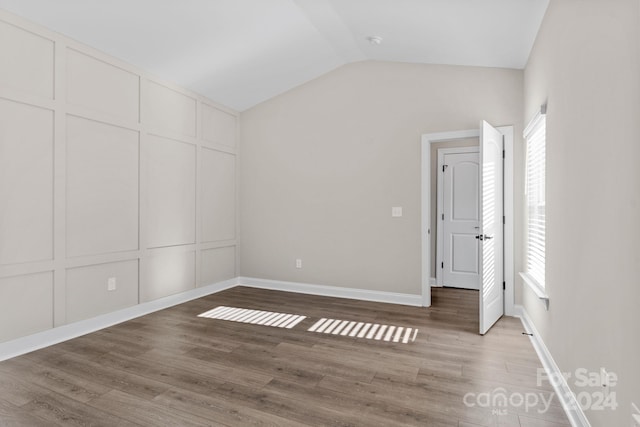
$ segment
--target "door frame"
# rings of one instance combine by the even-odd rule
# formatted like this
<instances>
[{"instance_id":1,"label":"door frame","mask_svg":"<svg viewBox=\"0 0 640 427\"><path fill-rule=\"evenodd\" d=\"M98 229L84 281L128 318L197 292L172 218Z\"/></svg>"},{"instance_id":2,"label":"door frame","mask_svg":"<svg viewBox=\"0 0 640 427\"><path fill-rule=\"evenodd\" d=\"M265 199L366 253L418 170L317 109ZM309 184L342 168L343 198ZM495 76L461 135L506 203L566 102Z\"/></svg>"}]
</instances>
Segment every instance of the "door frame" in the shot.
<instances>
[{"instance_id":1,"label":"door frame","mask_svg":"<svg viewBox=\"0 0 640 427\"><path fill-rule=\"evenodd\" d=\"M421 241L422 251L421 255L422 275L422 306L431 307L431 252L430 248L431 236L431 144L439 142L445 142L454 140L479 137L480 129L423 134L421 140ZM514 187L514 131L513 126L502 126L497 128L504 136L505 159L504 164L504 212L505 216L504 235L504 265L505 295L505 315L515 316L514 283Z\"/></svg>"},{"instance_id":2,"label":"door frame","mask_svg":"<svg viewBox=\"0 0 640 427\"><path fill-rule=\"evenodd\" d=\"M443 287L443 275L438 273L437 265L443 262L444 254L444 230L442 226L436 226L436 259L435 286L439 287ZM479 146L473 146L469 147L442 148L437 150L438 161L437 162L437 176L440 177L440 171L444 162L444 156L448 154L456 154L475 153L479 154ZM437 179L437 186L436 209L436 225L441 223L440 217L443 212L442 210L444 203L444 184L442 179Z\"/></svg>"}]
</instances>

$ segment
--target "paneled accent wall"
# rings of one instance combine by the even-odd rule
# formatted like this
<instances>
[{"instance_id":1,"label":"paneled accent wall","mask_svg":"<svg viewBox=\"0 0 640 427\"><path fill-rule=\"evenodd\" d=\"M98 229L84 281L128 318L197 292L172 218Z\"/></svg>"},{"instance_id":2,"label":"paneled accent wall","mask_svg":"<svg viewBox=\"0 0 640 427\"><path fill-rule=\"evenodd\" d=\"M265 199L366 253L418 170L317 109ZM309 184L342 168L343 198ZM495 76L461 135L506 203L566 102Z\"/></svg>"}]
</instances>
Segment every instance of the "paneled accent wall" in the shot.
<instances>
[{"instance_id":1,"label":"paneled accent wall","mask_svg":"<svg viewBox=\"0 0 640 427\"><path fill-rule=\"evenodd\" d=\"M236 158L238 114L196 94L160 80L114 58L0 10L0 228L0 342L67 324L235 277L236 273ZM107 290L115 282L115 290Z\"/></svg>"}]
</instances>

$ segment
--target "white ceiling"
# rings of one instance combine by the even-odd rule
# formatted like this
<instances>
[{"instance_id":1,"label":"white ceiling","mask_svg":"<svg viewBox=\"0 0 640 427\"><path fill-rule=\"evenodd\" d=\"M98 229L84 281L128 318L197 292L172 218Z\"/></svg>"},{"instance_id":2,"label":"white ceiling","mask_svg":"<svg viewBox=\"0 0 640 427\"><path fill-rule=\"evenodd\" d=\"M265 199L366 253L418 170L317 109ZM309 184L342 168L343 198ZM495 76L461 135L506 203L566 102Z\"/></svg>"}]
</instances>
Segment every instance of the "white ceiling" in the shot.
<instances>
[{"instance_id":1,"label":"white ceiling","mask_svg":"<svg viewBox=\"0 0 640 427\"><path fill-rule=\"evenodd\" d=\"M376 60L514 68L524 68L549 0L0 0L0 7L96 48L206 96L220 103L241 111L349 62L370 59ZM373 35L381 36L384 42L376 47L365 39Z\"/></svg>"}]
</instances>

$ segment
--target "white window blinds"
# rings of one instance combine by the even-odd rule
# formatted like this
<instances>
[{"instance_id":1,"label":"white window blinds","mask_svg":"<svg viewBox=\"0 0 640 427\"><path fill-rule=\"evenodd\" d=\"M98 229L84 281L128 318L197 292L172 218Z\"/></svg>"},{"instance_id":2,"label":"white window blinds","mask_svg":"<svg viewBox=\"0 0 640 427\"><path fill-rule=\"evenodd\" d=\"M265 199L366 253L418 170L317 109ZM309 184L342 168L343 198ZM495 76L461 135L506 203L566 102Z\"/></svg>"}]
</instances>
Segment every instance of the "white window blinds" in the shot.
<instances>
[{"instance_id":1,"label":"white window blinds","mask_svg":"<svg viewBox=\"0 0 640 427\"><path fill-rule=\"evenodd\" d=\"M530 279L534 280L543 289L545 285L545 238L546 234L545 219L545 161L546 117L543 110L536 116L525 130L524 135L526 143L526 184L525 188L527 209L526 210L526 272Z\"/></svg>"}]
</instances>

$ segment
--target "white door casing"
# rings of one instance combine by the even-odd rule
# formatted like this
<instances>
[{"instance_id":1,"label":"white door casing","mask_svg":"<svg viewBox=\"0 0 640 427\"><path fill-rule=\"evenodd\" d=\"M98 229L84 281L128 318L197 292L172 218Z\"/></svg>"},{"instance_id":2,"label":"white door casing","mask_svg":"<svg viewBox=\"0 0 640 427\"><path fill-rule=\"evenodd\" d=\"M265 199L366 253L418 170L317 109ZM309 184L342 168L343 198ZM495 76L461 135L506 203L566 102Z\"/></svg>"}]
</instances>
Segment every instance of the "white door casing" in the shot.
<instances>
[{"instance_id":1,"label":"white door casing","mask_svg":"<svg viewBox=\"0 0 640 427\"><path fill-rule=\"evenodd\" d=\"M470 289L479 289L479 241L475 238L479 230L479 156L477 147L464 147L466 148L443 149L438 150L438 219L437 242L437 285Z\"/></svg>"},{"instance_id":2,"label":"white door casing","mask_svg":"<svg viewBox=\"0 0 640 427\"><path fill-rule=\"evenodd\" d=\"M480 283L479 302L480 322L479 326L480 334L484 335L491 327L504 313L504 292L503 288L504 274L504 237L503 218L504 214L503 187L504 172L503 157L503 136L500 132L485 121L481 121L480 145L481 181L480 200L480 232L478 236L480 243Z\"/></svg>"},{"instance_id":3,"label":"white door casing","mask_svg":"<svg viewBox=\"0 0 640 427\"><path fill-rule=\"evenodd\" d=\"M431 281L434 276L431 268L432 256L430 246L432 236L431 221L431 144L469 138L479 138L480 128L466 130L423 134L421 140L421 268L422 306L427 307L431 306ZM514 172L513 168L514 156L514 126L502 126L497 128L504 137L505 160L504 165L504 212L505 216L504 237L504 280L506 284L504 303L505 315L517 316L514 297L515 282L514 277L514 189L513 182ZM435 229L432 235L435 239Z\"/></svg>"}]
</instances>

